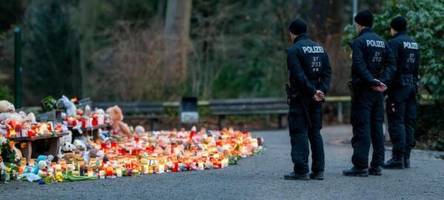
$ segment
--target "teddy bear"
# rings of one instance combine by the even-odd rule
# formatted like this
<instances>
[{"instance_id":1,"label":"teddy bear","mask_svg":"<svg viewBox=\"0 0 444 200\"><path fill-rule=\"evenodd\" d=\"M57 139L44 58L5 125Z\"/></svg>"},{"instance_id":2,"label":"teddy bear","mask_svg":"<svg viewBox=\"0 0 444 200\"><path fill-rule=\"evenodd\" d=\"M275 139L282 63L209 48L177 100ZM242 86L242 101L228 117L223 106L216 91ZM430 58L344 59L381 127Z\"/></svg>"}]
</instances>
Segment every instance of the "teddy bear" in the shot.
<instances>
[{"instance_id":1,"label":"teddy bear","mask_svg":"<svg viewBox=\"0 0 444 200\"><path fill-rule=\"evenodd\" d=\"M123 117L122 110L117 106L112 106L114 107L109 107L106 111L106 112L110 117L110 124L112 128L112 135L123 135L129 137L131 136L131 133L129 128L127 124L123 122Z\"/></svg>"},{"instance_id":2,"label":"teddy bear","mask_svg":"<svg viewBox=\"0 0 444 200\"><path fill-rule=\"evenodd\" d=\"M59 144L60 144L58 157L59 159L63 158L63 152L71 152L76 150L77 149L75 145L73 144L72 143L72 133L71 131L67 131L68 134L64 136L59 138Z\"/></svg>"},{"instance_id":3,"label":"teddy bear","mask_svg":"<svg viewBox=\"0 0 444 200\"><path fill-rule=\"evenodd\" d=\"M11 112L15 112L15 108L13 104L8 101L4 100L1 100L0 103L0 113Z\"/></svg>"},{"instance_id":4,"label":"teddy bear","mask_svg":"<svg viewBox=\"0 0 444 200\"><path fill-rule=\"evenodd\" d=\"M57 108L61 109L65 109L67 116L75 116L76 114L77 109L74 103L67 98L67 97L63 95L57 102Z\"/></svg>"}]
</instances>

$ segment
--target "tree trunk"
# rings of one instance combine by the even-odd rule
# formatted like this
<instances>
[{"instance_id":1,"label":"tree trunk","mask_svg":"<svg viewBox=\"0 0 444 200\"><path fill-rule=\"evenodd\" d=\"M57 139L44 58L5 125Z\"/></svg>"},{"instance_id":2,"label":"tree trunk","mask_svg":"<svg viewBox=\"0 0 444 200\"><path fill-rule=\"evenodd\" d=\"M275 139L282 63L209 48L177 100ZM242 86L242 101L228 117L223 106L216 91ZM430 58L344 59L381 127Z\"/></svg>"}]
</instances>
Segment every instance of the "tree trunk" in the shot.
<instances>
[{"instance_id":1,"label":"tree trunk","mask_svg":"<svg viewBox=\"0 0 444 200\"><path fill-rule=\"evenodd\" d=\"M343 16L342 14L344 10L344 4L343 0L332 0L328 1L322 0L313 0L311 11L310 22L310 32L313 38L321 43L325 43L327 38L332 34L341 33L343 28Z\"/></svg>"},{"instance_id":2,"label":"tree trunk","mask_svg":"<svg viewBox=\"0 0 444 200\"><path fill-rule=\"evenodd\" d=\"M189 43L189 31L191 11L192 4L192 0L168 0L166 15L165 26L165 58L164 56L165 66L163 78L164 85L168 88L173 88L177 86L186 79L187 63L187 58Z\"/></svg>"},{"instance_id":3,"label":"tree trunk","mask_svg":"<svg viewBox=\"0 0 444 200\"><path fill-rule=\"evenodd\" d=\"M369 9L371 12L376 13L380 11L381 11L382 7L382 3L384 3L380 0L367 0L361 4L364 4L362 5L363 6L359 5L357 6L361 7L361 10L365 9ZM396 0L392 0L391 3L395 5L397 4Z\"/></svg>"},{"instance_id":4,"label":"tree trunk","mask_svg":"<svg viewBox=\"0 0 444 200\"><path fill-rule=\"evenodd\" d=\"M80 83L80 90L79 94L81 98L85 98L92 94L89 92L88 85L88 66L91 61L91 55L95 47L94 37L95 35L97 19L97 13L92 10L101 3L97 0L91 0L87 1L80 1L78 11L80 16L84 16L73 22L77 27L81 35L80 40Z\"/></svg>"},{"instance_id":5,"label":"tree trunk","mask_svg":"<svg viewBox=\"0 0 444 200\"><path fill-rule=\"evenodd\" d=\"M331 92L337 94L347 94L346 83L350 76L350 67L347 63L347 58L345 53L341 47L341 42L344 22L343 18L344 6L344 0L331 0L327 1L323 0L313 0L311 9L309 27L309 32L313 39L323 45L328 53L332 67L332 83Z\"/></svg>"}]
</instances>

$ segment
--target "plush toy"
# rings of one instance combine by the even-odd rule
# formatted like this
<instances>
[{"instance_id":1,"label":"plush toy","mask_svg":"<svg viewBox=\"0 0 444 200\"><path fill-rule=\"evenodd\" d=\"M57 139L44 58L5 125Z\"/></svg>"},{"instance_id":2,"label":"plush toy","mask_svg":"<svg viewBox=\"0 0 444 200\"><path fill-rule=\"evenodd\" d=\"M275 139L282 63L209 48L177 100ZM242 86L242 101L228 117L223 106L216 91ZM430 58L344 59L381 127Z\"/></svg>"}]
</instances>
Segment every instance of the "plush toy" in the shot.
<instances>
[{"instance_id":1,"label":"plush toy","mask_svg":"<svg viewBox=\"0 0 444 200\"><path fill-rule=\"evenodd\" d=\"M104 130L100 129L98 131L99 138L103 141L101 142L106 142L110 139L110 135L109 131Z\"/></svg>"},{"instance_id":2,"label":"plush toy","mask_svg":"<svg viewBox=\"0 0 444 200\"><path fill-rule=\"evenodd\" d=\"M74 103L70 101L67 97L63 95L62 98L59 99L57 103L57 107L61 109L65 109L67 115L70 116L74 116L76 115L76 111L77 109Z\"/></svg>"},{"instance_id":3,"label":"plush toy","mask_svg":"<svg viewBox=\"0 0 444 200\"><path fill-rule=\"evenodd\" d=\"M140 126L136 126L135 128L135 132L137 135L141 135L145 133L145 131L144 127L139 125Z\"/></svg>"},{"instance_id":4,"label":"plush toy","mask_svg":"<svg viewBox=\"0 0 444 200\"><path fill-rule=\"evenodd\" d=\"M13 120L17 121L21 121L22 120L22 116L19 114L18 113L4 112L5 113L0 113L0 121Z\"/></svg>"},{"instance_id":5,"label":"plush toy","mask_svg":"<svg viewBox=\"0 0 444 200\"><path fill-rule=\"evenodd\" d=\"M32 124L36 122L35 115L32 113L27 114L21 111L21 112L17 113L13 112L8 112L0 113L0 134L5 135L9 135L6 133L13 134L8 136L16 136L19 134L21 134L21 130L30 130L32 125Z\"/></svg>"},{"instance_id":6,"label":"plush toy","mask_svg":"<svg viewBox=\"0 0 444 200\"><path fill-rule=\"evenodd\" d=\"M98 109L96 108L95 112L97 115L97 121L98 125L101 125L105 124L105 120L106 112L102 109Z\"/></svg>"},{"instance_id":7,"label":"plush toy","mask_svg":"<svg viewBox=\"0 0 444 200\"><path fill-rule=\"evenodd\" d=\"M122 111L118 106L114 106L109 108L108 108L106 112L110 117L110 123L112 127L112 134L115 135L124 135L128 137L132 136L129 128L127 124L122 121L123 120L123 116Z\"/></svg>"},{"instance_id":8,"label":"plush toy","mask_svg":"<svg viewBox=\"0 0 444 200\"><path fill-rule=\"evenodd\" d=\"M22 158L23 157L21 152L17 147L16 149L15 145L12 145L11 148L12 152L14 152L15 156L15 160L14 158L15 162L16 162L20 161Z\"/></svg>"},{"instance_id":9,"label":"plush toy","mask_svg":"<svg viewBox=\"0 0 444 200\"><path fill-rule=\"evenodd\" d=\"M3 120L10 119L15 120L22 123L25 122L35 123L36 122L36 118L34 114L32 113L26 114L25 112L21 111L17 113L15 112L0 112L0 121L5 121Z\"/></svg>"},{"instance_id":10,"label":"plush toy","mask_svg":"<svg viewBox=\"0 0 444 200\"><path fill-rule=\"evenodd\" d=\"M60 164L59 164L55 166L55 175L54 177L56 182L63 182L64 178L62 172L62 168Z\"/></svg>"},{"instance_id":11,"label":"plush toy","mask_svg":"<svg viewBox=\"0 0 444 200\"><path fill-rule=\"evenodd\" d=\"M52 155L47 156L45 155L39 155L36 160L37 166L36 164L31 172L38 175L40 170L45 168L45 167L49 166L49 165L54 158Z\"/></svg>"},{"instance_id":12,"label":"plush toy","mask_svg":"<svg viewBox=\"0 0 444 200\"><path fill-rule=\"evenodd\" d=\"M67 142L63 144L59 147L59 150L57 156L59 160L64 158L68 158L70 156L66 156L69 152L73 152L73 151L77 150L77 147L73 144L69 142Z\"/></svg>"},{"instance_id":13,"label":"plush toy","mask_svg":"<svg viewBox=\"0 0 444 200\"><path fill-rule=\"evenodd\" d=\"M66 143L62 146L62 150L66 152L71 152L76 150L77 149L75 145L71 143Z\"/></svg>"},{"instance_id":14,"label":"plush toy","mask_svg":"<svg viewBox=\"0 0 444 200\"><path fill-rule=\"evenodd\" d=\"M2 176L2 173L3 175L5 168L6 170L6 165L5 165L1 156L0 157L0 176Z\"/></svg>"},{"instance_id":15,"label":"plush toy","mask_svg":"<svg viewBox=\"0 0 444 200\"><path fill-rule=\"evenodd\" d=\"M79 139L75 139L73 145L74 143L74 147L75 145L76 149L83 151L86 151L87 149L86 143L83 141Z\"/></svg>"},{"instance_id":16,"label":"plush toy","mask_svg":"<svg viewBox=\"0 0 444 200\"><path fill-rule=\"evenodd\" d=\"M48 172L47 169L48 171L48 165L46 161L44 160L40 161L38 163L38 169L39 169L37 174L41 177L43 177L47 176Z\"/></svg>"},{"instance_id":17,"label":"plush toy","mask_svg":"<svg viewBox=\"0 0 444 200\"><path fill-rule=\"evenodd\" d=\"M99 150L95 148L91 149L89 152L89 156L91 157L102 158L106 155L105 154L102 150Z\"/></svg>"},{"instance_id":18,"label":"plush toy","mask_svg":"<svg viewBox=\"0 0 444 200\"><path fill-rule=\"evenodd\" d=\"M36 118L34 114L35 113L30 112L32 113L30 113L24 117L24 121L32 123L36 123ZM27 113L22 112L25 114Z\"/></svg>"},{"instance_id":19,"label":"plush toy","mask_svg":"<svg viewBox=\"0 0 444 200\"><path fill-rule=\"evenodd\" d=\"M13 104L8 101L4 100L1 100L0 103L0 113L11 112L15 112L15 108Z\"/></svg>"},{"instance_id":20,"label":"plush toy","mask_svg":"<svg viewBox=\"0 0 444 200\"><path fill-rule=\"evenodd\" d=\"M64 136L59 138L60 149L59 153L61 154L62 152L60 151L69 152L74 151L76 148L76 146L72 144L72 132L68 131L68 134Z\"/></svg>"}]
</instances>

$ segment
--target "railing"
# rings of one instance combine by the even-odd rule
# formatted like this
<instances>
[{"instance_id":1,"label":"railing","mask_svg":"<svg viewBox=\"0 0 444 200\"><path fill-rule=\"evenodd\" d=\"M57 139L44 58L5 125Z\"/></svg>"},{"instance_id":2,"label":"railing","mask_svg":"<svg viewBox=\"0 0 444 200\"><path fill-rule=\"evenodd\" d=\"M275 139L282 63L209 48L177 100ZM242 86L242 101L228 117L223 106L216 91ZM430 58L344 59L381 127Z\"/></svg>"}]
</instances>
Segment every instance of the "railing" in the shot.
<instances>
[{"instance_id":1,"label":"railing","mask_svg":"<svg viewBox=\"0 0 444 200\"><path fill-rule=\"evenodd\" d=\"M228 99L208 100L198 101L198 107L205 107L209 109L209 115L218 117L219 126L221 126L223 120L226 116L235 115L269 115L267 116L276 115L278 119L279 128L282 128L282 117L287 115L289 108L286 99L282 98L248 98L244 99ZM155 124L154 123L167 116L166 109L179 111L180 103L179 101L171 101L169 102L92 102L92 107L105 108L116 105L118 105L122 109L126 119L136 118L141 119L147 119L150 123L151 129L154 129ZM351 98L348 96L335 96L326 98L326 103L335 103L336 118L337 122L342 123L344 122L344 105L350 102ZM30 107L23 110L36 112L38 109L35 107Z\"/></svg>"},{"instance_id":2,"label":"railing","mask_svg":"<svg viewBox=\"0 0 444 200\"><path fill-rule=\"evenodd\" d=\"M223 99L198 101L198 107L207 107L210 111L210 115L218 117L218 123L220 127L223 119L227 116L234 115L277 115L278 119L279 128L282 128L282 117L288 113L289 108L286 99L280 98L248 98L244 99ZM157 103L149 102L101 102L93 103L93 106L105 108L110 106L117 105L121 107L125 115L136 117L145 118L150 121L151 127L154 127L154 122L166 116L165 112L166 108L178 109L181 103L177 101L172 101L170 102ZM336 118L339 123L344 123L344 104L350 102L351 98L347 96L326 97L326 103L336 103Z\"/></svg>"}]
</instances>

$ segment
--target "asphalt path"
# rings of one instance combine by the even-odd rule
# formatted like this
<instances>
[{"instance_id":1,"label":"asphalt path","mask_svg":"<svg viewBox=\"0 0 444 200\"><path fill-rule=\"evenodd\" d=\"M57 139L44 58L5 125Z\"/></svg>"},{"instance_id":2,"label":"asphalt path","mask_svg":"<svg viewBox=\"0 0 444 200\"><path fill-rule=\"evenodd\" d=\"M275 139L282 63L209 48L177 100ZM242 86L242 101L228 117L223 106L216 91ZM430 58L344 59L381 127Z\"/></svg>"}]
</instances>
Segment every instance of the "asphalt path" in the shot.
<instances>
[{"instance_id":1,"label":"asphalt path","mask_svg":"<svg viewBox=\"0 0 444 200\"><path fill-rule=\"evenodd\" d=\"M289 181L283 179L283 175L291 171L290 149L288 131L284 130L274 131L262 131L254 132L254 135L264 137L265 141L265 151L258 155L241 160L238 164L224 169L165 174L81 182L63 183L47 185L17 181L7 184L0 184L0 200L33 199L101 199L105 200L116 199L223 199L331 199L339 200L346 199L367 199L371 200L382 199L444 199L444 160L436 159L436 152L414 150L411 159L412 168L403 170L383 170L383 176L378 177L372 176L366 178L360 177L343 177L340 171L350 167L351 147L347 142L351 136L351 126L335 126L322 129L325 144L326 162L325 181ZM387 150L387 156L391 153Z\"/></svg>"}]
</instances>

